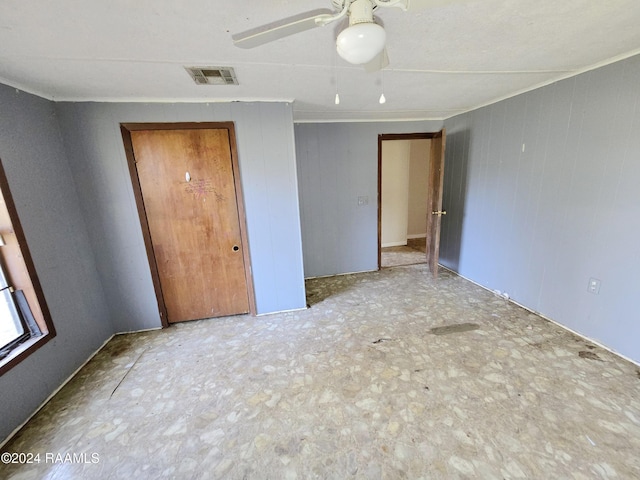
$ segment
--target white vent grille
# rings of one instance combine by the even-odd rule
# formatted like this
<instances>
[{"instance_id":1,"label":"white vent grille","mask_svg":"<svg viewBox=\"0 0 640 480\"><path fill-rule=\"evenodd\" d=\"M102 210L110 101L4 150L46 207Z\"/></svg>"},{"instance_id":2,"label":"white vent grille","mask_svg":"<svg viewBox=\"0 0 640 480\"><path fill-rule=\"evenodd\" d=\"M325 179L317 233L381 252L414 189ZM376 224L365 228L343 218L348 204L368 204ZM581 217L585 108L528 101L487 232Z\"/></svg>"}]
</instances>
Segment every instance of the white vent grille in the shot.
<instances>
[{"instance_id":1,"label":"white vent grille","mask_svg":"<svg viewBox=\"0 0 640 480\"><path fill-rule=\"evenodd\" d=\"M184 67L197 85L239 85L233 68L229 67L212 67L209 66L205 67Z\"/></svg>"}]
</instances>

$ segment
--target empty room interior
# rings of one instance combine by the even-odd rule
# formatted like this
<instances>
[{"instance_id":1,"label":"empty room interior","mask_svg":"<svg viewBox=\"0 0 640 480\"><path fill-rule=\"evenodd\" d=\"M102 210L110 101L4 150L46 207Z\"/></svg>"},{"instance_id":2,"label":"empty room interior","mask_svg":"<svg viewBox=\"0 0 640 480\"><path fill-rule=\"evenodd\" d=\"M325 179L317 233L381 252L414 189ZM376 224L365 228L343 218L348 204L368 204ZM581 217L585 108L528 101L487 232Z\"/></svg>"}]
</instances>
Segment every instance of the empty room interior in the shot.
<instances>
[{"instance_id":1,"label":"empty room interior","mask_svg":"<svg viewBox=\"0 0 640 480\"><path fill-rule=\"evenodd\" d=\"M0 6L0 479L118 479L122 478L239 479L640 478L640 1L381 0L233 1L6 2Z\"/></svg>"}]
</instances>

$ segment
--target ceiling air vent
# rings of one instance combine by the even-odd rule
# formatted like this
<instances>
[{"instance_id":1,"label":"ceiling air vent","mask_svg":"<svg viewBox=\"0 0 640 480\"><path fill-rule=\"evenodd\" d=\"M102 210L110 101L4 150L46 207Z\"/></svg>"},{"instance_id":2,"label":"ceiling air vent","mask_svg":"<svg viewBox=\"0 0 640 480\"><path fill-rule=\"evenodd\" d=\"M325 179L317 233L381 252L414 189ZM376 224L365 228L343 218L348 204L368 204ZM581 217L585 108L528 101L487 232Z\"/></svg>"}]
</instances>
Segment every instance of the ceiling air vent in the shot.
<instances>
[{"instance_id":1,"label":"ceiling air vent","mask_svg":"<svg viewBox=\"0 0 640 480\"><path fill-rule=\"evenodd\" d=\"M238 85L238 82L232 67L212 67L206 66L208 67L184 67L197 85Z\"/></svg>"}]
</instances>

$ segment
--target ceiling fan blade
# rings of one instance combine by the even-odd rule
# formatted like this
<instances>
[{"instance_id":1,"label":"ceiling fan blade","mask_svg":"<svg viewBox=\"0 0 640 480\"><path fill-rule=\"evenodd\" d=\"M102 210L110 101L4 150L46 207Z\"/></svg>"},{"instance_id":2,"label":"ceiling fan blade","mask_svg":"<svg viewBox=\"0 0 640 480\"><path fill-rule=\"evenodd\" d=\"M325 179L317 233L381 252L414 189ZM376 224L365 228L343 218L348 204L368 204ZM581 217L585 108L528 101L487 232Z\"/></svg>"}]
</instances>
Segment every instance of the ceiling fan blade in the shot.
<instances>
[{"instance_id":1,"label":"ceiling fan blade","mask_svg":"<svg viewBox=\"0 0 640 480\"><path fill-rule=\"evenodd\" d=\"M335 12L325 9L319 9L258 27L232 36L234 43L237 47L249 49L298 33L317 27L325 25L336 19Z\"/></svg>"},{"instance_id":2,"label":"ceiling fan blade","mask_svg":"<svg viewBox=\"0 0 640 480\"><path fill-rule=\"evenodd\" d=\"M401 0L398 5L403 7L402 8L407 11L415 11L430 8L444 6L455 3L461 3L469 0Z\"/></svg>"},{"instance_id":3,"label":"ceiling fan blade","mask_svg":"<svg viewBox=\"0 0 640 480\"><path fill-rule=\"evenodd\" d=\"M379 71L383 69L389 65L389 58L387 52L386 47L372 60L363 66L367 73L373 73Z\"/></svg>"}]
</instances>

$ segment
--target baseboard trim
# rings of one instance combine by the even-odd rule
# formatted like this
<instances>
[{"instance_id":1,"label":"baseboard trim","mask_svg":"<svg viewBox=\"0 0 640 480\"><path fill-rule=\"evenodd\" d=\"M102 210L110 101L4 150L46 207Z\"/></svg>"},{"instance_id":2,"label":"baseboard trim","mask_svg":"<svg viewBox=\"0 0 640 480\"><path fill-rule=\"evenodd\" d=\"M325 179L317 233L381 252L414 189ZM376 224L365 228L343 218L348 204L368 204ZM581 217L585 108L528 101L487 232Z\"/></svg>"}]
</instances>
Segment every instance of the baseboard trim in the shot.
<instances>
[{"instance_id":1,"label":"baseboard trim","mask_svg":"<svg viewBox=\"0 0 640 480\"><path fill-rule=\"evenodd\" d=\"M399 241L401 242L392 242L381 244L381 246L382 248L398 246L406 246L408 242L404 241L405 242Z\"/></svg>"},{"instance_id":2,"label":"baseboard trim","mask_svg":"<svg viewBox=\"0 0 640 480\"><path fill-rule=\"evenodd\" d=\"M309 280L327 278L339 276L351 275L355 274L366 273L376 272L380 270L376 269L374 270L368 270L349 272L332 274L317 276L305 277L305 280Z\"/></svg>"},{"instance_id":3,"label":"baseboard trim","mask_svg":"<svg viewBox=\"0 0 640 480\"><path fill-rule=\"evenodd\" d=\"M307 310L308 307L303 307L278 311L261 313L254 315L257 317L263 317L271 315L275 315L285 313L295 312Z\"/></svg>"},{"instance_id":4,"label":"baseboard trim","mask_svg":"<svg viewBox=\"0 0 640 480\"><path fill-rule=\"evenodd\" d=\"M124 335L136 333L140 333L154 331L161 330L166 327L158 326L160 327L154 327L145 329L126 331L117 332L113 335Z\"/></svg>"},{"instance_id":5,"label":"baseboard trim","mask_svg":"<svg viewBox=\"0 0 640 480\"><path fill-rule=\"evenodd\" d=\"M407 239L413 239L426 238L426 233L422 233L424 234L417 234L407 235Z\"/></svg>"}]
</instances>

